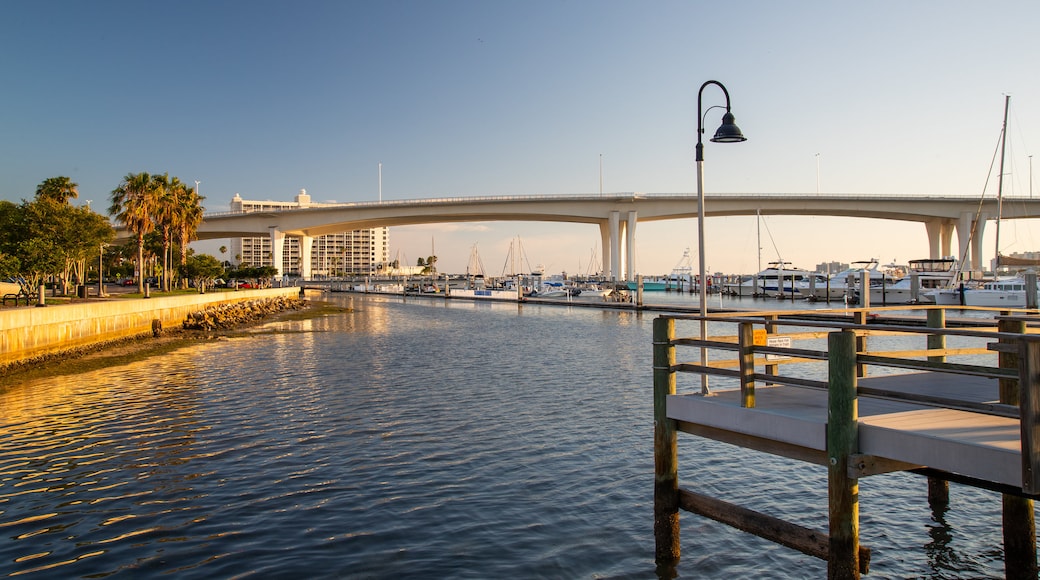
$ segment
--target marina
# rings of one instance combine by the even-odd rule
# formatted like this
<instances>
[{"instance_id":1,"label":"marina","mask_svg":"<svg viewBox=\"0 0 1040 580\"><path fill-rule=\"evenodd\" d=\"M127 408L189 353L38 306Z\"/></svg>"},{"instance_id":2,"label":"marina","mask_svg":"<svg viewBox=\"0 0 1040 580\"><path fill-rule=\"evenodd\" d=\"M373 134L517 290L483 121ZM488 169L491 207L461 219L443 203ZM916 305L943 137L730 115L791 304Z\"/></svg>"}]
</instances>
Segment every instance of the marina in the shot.
<instances>
[{"instance_id":1,"label":"marina","mask_svg":"<svg viewBox=\"0 0 1040 580\"><path fill-rule=\"evenodd\" d=\"M320 318L268 323L236 337L137 360L114 361L105 367L5 383L0 395L5 450L0 454L0 523L11 538L0 545L0 572L29 577L107 575L123 570L141 578L175 573L185 579L237 575L496 577L823 577L826 562L709 520L684 523L683 556L676 565L657 566L653 536L652 322L663 313L696 311L696 300L688 294L657 292L643 310L594 302L445 300L442 296L328 292L325 299L350 311ZM880 577L1000 578L1004 573L1000 501L989 491L953 482L947 512L932 512L919 474L894 472L872 477L861 489L862 544L872 549L871 574ZM810 528L826 527L821 468L712 440L685 436L678 442L680 465L705 465L711 469L682 470L684 485ZM795 310L789 301L726 299L726 308ZM740 389L734 380L721 378L712 387L721 399ZM950 311L980 324L994 312ZM726 332L712 321L711 336ZM782 485L764 474L784 474Z\"/></svg>"}]
</instances>

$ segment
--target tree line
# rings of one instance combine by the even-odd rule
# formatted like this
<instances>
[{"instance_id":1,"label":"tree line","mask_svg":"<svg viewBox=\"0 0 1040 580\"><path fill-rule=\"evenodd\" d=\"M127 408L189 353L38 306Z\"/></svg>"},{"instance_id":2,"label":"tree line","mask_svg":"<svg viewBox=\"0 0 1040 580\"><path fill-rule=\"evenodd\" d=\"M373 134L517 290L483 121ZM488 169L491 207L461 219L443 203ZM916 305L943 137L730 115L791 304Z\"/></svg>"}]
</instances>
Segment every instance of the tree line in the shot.
<instances>
[{"instance_id":1,"label":"tree line","mask_svg":"<svg viewBox=\"0 0 1040 580\"><path fill-rule=\"evenodd\" d=\"M84 281L88 260L99 259L103 245L111 243L115 235L114 229L107 218L92 211L88 208L72 206L68 201L78 196L78 186L67 177L55 177L44 180L37 188L34 199L17 204L6 200L0 200L0 278L22 277L30 288L35 288L46 278L56 279L65 293L72 279Z\"/></svg>"},{"instance_id":2,"label":"tree line","mask_svg":"<svg viewBox=\"0 0 1040 580\"><path fill-rule=\"evenodd\" d=\"M114 246L115 232L110 219L88 208L70 205L70 200L78 197L78 185L65 176L48 178L37 187L34 199L17 203L0 200L0 278L22 277L30 287L37 287L44 279L53 280L66 292L72 282L85 283L88 264L103 262L107 257L109 270L122 275L132 264L139 291L144 292L147 264L151 262L159 280L160 290L169 291L174 282L175 272L184 272L178 277L183 288L188 285L189 243L197 238L197 229L203 218L203 196L176 177L144 172L127 174L111 193L108 213L132 234L133 240L125 246Z\"/></svg>"}]
</instances>

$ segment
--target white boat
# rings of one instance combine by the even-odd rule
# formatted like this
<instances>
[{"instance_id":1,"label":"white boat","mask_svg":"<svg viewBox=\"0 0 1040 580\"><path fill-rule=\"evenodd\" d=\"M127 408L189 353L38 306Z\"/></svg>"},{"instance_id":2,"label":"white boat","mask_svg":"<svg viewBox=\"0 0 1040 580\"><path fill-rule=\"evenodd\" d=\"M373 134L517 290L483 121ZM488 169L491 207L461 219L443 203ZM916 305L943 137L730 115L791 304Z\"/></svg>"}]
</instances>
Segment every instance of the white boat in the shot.
<instances>
[{"instance_id":1,"label":"white boat","mask_svg":"<svg viewBox=\"0 0 1040 580\"><path fill-rule=\"evenodd\" d=\"M824 280L823 284L817 283L812 287L805 285L800 286L799 290L804 297L821 301L844 300L853 301L858 300L857 293L863 271L868 273L870 288L896 282L887 273L879 269L879 261L875 259L853 261L849 268L835 274ZM852 288L848 287L850 275L853 279Z\"/></svg>"},{"instance_id":2,"label":"white boat","mask_svg":"<svg viewBox=\"0 0 1040 580\"><path fill-rule=\"evenodd\" d=\"M744 276L739 283L722 283L722 294L734 296L753 296L786 297L798 294L801 287L808 287L810 279L818 275L803 269L788 267L789 262L771 262L769 267L752 276Z\"/></svg>"},{"instance_id":3,"label":"white boat","mask_svg":"<svg viewBox=\"0 0 1040 580\"><path fill-rule=\"evenodd\" d=\"M950 257L944 258L910 260L908 274L891 284L886 283L882 286L872 286L870 290L870 304L875 305L889 305L923 303L935 303L935 292L945 289L951 288L957 277L956 260ZM915 297L914 286L915 278L917 282L917 291Z\"/></svg>"},{"instance_id":4,"label":"white boat","mask_svg":"<svg viewBox=\"0 0 1040 580\"><path fill-rule=\"evenodd\" d=\"M1027 304L1026 281L1018 276L985 282L981 287L968 287L962 286L940 290L933 293L936 303L940 305L987 307L1025 308Z\"/></svg>"},{"instance_id":5,"label":"white boat","mask_svg":"<svg viewBox=\"0 0 1040 580\"><path fill-rule=\"evenodd\" d=\"M789 267L790 262L778 262L769 262L769 267L761 271L753 277L757 281L756 294L761 294L772 297L783 297L798 293L798 288L804 284L807 284L813 273L803 269Z\"/></svg>"},{"instance_id":6,"label":"white boat","mask_svg":"<svg viewBox=\"0 0 1040 580\"><path fill-rule=\"evenodd\" d=\"M564 284L563 282L548 281L542 283L541 287L534 293L530 296L538 298L565 298L577 296L583 293L580 288Z\"/></svg>"}]
</instances>

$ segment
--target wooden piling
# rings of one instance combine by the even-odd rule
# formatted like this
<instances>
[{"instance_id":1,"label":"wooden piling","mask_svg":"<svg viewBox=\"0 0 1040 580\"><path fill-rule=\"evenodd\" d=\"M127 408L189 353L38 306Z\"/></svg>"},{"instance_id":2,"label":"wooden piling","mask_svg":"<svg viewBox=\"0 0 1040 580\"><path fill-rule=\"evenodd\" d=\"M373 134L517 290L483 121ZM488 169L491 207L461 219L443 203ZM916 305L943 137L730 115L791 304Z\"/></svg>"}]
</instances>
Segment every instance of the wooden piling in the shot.
<instances>
[{"instance_id":1,"label":"wooden piling","mask_svg":"<svg viewBox=\"0 0 1040 580\"><path fill-rule=\"evenodd\" d=\"M741 407L746 408L755 408L754 357L754 345L753 324L749 322L739 323L739 362L741 397Z\"/></svg>"},{"instance_id":2,"label":"wooden piling","mask_svg":"<svg viewBox=\"0 0 1040 580\"><path fill-rule=\"evenodd\" d=\"M929 507L936 513L941 513L946 510L949 504L949 484L948 480L935 477L927 477ZM927 327L941 329L946 327L946 309L932 309L927 311ZM942 334L929 334L927 338L927 347L930 350L946 349L946 336ZM927 359L931 362L946 362L946 355L929 355Z\"/></svg>"},{"instance_id":3,"label":"wooden piling","mask_svg":"<svg viewBox=\"0 0 1040 580\"><path fill-rule=\"evenodd\" d=\"M856 358L856 335L851 330L831 332L828 337L829 358L827 442L828 466L829 535L828 580L860 578L859 563L858 480L849 476L850 456L858 452L858 418Z\"/></svg>"},{"instance_id":4,"label":"wooden piling","mask_svg":"<svg viewBox=\"0 0 1040 580\"><path fill-rule=\"evenodd\" d=\"M1037 429L1036 420L1038 413L1037 387L1040 383L1040 343L1022 340L1018 352L1000 351L998 357L1000 367L1019 368L1020 374L1018 385L1011 381L1000 380L1000 402L1020 406L1021 436L1021 450L1023 466L1023 489L1030 493L1037 493L1037 474L1032 472L1037 460ZM1002 493L1002 508L1005 574L1007 579L1037 579L1038 573L1034 504L1032 500ZM1026 332L1025 320L1013 318L1000 318L997 329L1002 332Z\"/></svg>"},{"instance_id":5,"label":"wooden piling","mask_svg":"<svg viewBox=\"0 0 1040 580\"><path fill-rule=\"evenodd\" d=\"M655 318L653 326L654 430L654 456L655 472L654 495L654 522L655 556L658 566L670 566L680 558L679 503L677 464L677 427L674 420L667 418L667 396L676 394L676 377L672 368L675 363L675 348L671 341L674 337L674 320L669 318Z\"/></svg>"}]
</instances>

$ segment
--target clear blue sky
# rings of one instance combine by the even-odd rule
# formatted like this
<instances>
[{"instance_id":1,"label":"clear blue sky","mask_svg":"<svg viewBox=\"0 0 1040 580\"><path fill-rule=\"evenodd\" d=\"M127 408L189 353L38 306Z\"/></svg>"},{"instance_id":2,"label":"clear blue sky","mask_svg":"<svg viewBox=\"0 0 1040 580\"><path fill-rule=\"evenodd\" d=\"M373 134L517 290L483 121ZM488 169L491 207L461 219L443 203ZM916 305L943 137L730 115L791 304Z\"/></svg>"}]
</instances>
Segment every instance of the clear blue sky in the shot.
<instances>
[{"instance_id":1,"label":"clear blue sky","mask_svg":"<svg viewBox=\"0 0 1040 580\"><path fill-rule=\"evenodd\" d=\"M208 211L224 211L235 192L248 199L289 200L303 187L318 201L377 200L379 162L383 163L383 200L450 196L597 193L601 154L604 192L688 193L696 190L694 155L697 90L709 78L727 85L738 124L750 140L740 145L705 144L707 192L815 193L818 167L822 192L981 195L999 133L1004 93L1012 94L1006 194L1028 195L1032 149L1040 135L1040 44L1036 40L1040 3L945 1L847 3L751 1L724 2L579 0L489 1L180 1L176 2L7 0L0 21L0 199L29 199L44 178L66 174L81 186L79 202L106 209L111 191L128 172L168 172L191 184L197 179ZM510 239L519 235L532 264L542 263L552 272L585 270L599 237L596 227L498 222L391 229L391 246L411 263L434 247L443 270L463 271L474 243L491 275L502 269ZM763 260L782 257L801 266L874 257L902 262L928 254L923 226L872 220L774 217L764 221ZM708 219L708 268L730 272L754 272L757 262L754 218ZM640 225L637 266L645 274L668 273L696 238L694 220ZM1009 224L1001 231L1002 251L1040 250L1033 224ZM704 106L724 104L722 92L708 88ZM708 112L707 136L719 125L720 111Z\"/></svg>"}]
</instances>

